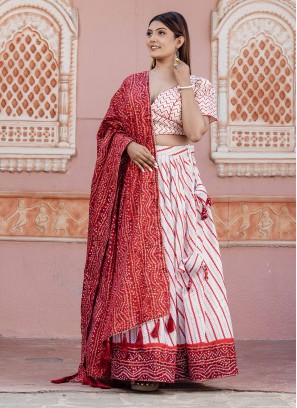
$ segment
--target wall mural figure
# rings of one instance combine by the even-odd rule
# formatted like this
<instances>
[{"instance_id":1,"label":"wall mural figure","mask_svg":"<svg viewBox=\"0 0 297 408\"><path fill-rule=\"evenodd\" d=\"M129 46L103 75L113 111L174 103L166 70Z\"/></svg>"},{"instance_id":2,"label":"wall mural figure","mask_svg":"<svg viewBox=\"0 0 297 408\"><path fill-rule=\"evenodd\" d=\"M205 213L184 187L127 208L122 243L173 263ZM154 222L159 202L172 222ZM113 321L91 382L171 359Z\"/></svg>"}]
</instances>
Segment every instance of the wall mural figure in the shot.
<instances>
[{"instance_id":1,"label":"wall mural figure","mask_svg":"<svg viewBox=\"0 0 297 408\"><path fill-rule=\"evenodd\" d=\"M39 209L39 212L35 219L35 225L37 230L44 235L47 230L50 218L47 213L46 207L42 205L41 205Z\"/></svg>"},{"instance_id":2,"label":"wall mural figure","mask_svg":"<svg viewBox=\"0 0 297 408\"><path fill-rule=\"evenodd\" d=\"M24 228L22 228L26 225L28 218L27 220L27 215L28 211L30 211L40 206L40 204L37 204L31 207L26 207L24 199L19 199L17 207L13 214L12 214L4 221L6 225L9 221L11 219L16 215L18 215L18 218L11 230L12 232L16 232L19 234L23 234L24 232Z\"/></svg>"},{"instance_id":3,"label":"wall mural figure","mask_svg":"<svg viewBox=\"0 0 297 408\"><path fill-rule=\"evenodd\" d=\"M296 224L296 220L292 217L287 207L283 206L281 207L279 212L275 211L272 207L268 206L272 211L278 218L278 235L280 239L285 239L285 235L289 240L291 236L290 232L291 226L292 222Z\"/></svg>"},{"instance_id":4,"label":"wall mural figure","mask_svg":"<svg viewBox=\"0 0 297 408\"><path fill-rule=\"evenodd\" d=\"M268 210L264 210L262 213L262 216L258 224L258 232L263 235L263 238L267 239L271 234L273 224L273 220L270 217L269 212Z\"/></svg>"},{"instance_id":5,"label":"wall mural figure","mask_svg":"<svg viewBox=\"0 0 297 408\"><path fill-rule=\"evenodd\" d=\"M68 231L67 230L69 227L68 220L70 219L77 224L78 222L70 213L67 209L66 205L64 201L59 201L58 204L58 208L55 208L51 206L48 202L44 202L50 209L56 213L56 217L54 222L55 234L60 234L58 233L64 232L64 236L68 235Z\"/></svg>"},{"instance_id":6,"label":"wall mural figure","mask_svg":"<svg viewBox=\"0 0 297 408\"><path fill-rule=\"evenodd\" d=\"M243 239L246 239L248 234L247 233L247 232L250 228L251 225L250 220L251 215L253 215L261 211L262 211L262 209L258 209L253 211L249 210L249 208L247 204L242 204L241 209L242 213L239 215L233 218L229 223L229 227L236 222L241 219L242 220L241 225L238 231L234 231L234 234L237 238L241 233Z\"/></svg>"}]
</instances>

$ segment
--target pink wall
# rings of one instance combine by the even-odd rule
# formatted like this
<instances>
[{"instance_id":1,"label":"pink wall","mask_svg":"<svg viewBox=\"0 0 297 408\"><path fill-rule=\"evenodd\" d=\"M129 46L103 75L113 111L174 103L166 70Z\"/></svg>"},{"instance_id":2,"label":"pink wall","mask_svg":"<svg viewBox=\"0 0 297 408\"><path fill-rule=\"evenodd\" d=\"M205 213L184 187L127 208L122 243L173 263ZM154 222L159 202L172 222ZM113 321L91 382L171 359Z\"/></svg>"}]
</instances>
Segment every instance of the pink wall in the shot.
<instances>
[{"instance_id":1,"label":"pink wall","mask_svg":"<svg viewBox=\"0 0 297 408\"><path fill-rule=\"evenodd\" d=\"M71 160L67 174L27 174L0 174L1 191L50 192L89 192L95 158L96 132L113 94L127 75L149 69L150 59L145 43L145 33L150 18L159 13L172 10L182 13L188 22L192 46L191 65L193 74L210 79L210 14L217 4L215 0L206 1L202 0L182 2L174 0L151 1L111 0L107 2L95 0L74 0L73 5L78 9L80 29L78 64L77 127L77 156ZM0 247L1 267L0 328L2 336L31 337L78 337L80 332L80 297L86 249L86 244L11 242L2 242ZM235 335L239 339L292 339L295 335L295 266L295 248L253 247L221 248L227 292L229 300ZM210 160L210 137L208 132L196 146L197 163L204 183L210 196L237 195L260 195L295 196L295 179L278 177L264 178L219 178L216 174L215 164Z\"/></svg>"},{"instance_id":2,"label":"pink wall","mask_svg":"<svg viewBox=\"0 0 297 408\"><path fill-rule=\"evenodd\" d=\"M86 245L50 243L16 243L8 242L1 245L2 254L1 259L6 259L0 280L1 293L0 304L0 324L2 336L30 337L80 337L80 298ZM294 307L295 287L294 268L291 249L247 248L224 248L221 252L228 300L236 339L294 339L295 329Z\"/></svg>"}]
</instances>

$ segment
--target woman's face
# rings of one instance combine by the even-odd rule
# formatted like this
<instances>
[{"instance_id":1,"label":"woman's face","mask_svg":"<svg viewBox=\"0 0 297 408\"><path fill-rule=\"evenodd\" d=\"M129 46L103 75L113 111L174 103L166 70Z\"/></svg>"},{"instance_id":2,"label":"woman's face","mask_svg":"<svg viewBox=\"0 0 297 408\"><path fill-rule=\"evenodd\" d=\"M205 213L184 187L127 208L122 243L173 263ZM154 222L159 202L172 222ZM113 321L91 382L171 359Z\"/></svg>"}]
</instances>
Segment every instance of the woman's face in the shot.
<instances>
[{"instance_id":1,"label":"woman's face","mask_svg":"<svg viewBox=\"0 0 297 408\"><path fill-rule=\"evenodd\" d=\"M150 57L157 59L162 59L168 57L175 57L177 48L182 44L182 37L175 38L174 33L166 26L160 21L154 20L149 26L147 30L147 38L146 43L150 53Z\"/></svg>"}]
</instances>

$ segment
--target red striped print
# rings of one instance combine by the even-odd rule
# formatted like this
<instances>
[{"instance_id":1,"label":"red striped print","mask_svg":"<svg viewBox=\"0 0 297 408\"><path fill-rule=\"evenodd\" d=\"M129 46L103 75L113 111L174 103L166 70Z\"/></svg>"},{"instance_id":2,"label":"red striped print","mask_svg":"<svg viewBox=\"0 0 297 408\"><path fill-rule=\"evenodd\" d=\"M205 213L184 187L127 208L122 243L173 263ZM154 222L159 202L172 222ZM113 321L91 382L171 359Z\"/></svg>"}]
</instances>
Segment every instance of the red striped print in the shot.
<instances>
[{"instance_id":1,"label":"red striped print","mask_svg":"<svg viewBox=\"0 0 297 408\"><path fill-rule=\"evenodd\" d=\"M154 339L151 335L157 320L146 321L142 326L143 336L143 349L147 349L151 357L161 349L175 350L177 354L180 347L190 350L194 349L201 353L205 345L205 354L209 347L230 346L233 340L233 331L226 293L219 246L211 210L206 206L207 192L201 180L200 175L193 152L193 145L185 146L156 146L156 157L158 164L160 207L164 253L169 274L170 296L170 312L175 324L174 332L168 333L166 328L169 316L165 316L159 319L160 323L158 337ZM138 348L135 344L139 328L135 327L125 332L129 343L124 348L128 347L131 357L133 352L137 353ZM132 361L127 358L120 361L114 362L114 375L120 377L121 363L124 371L134 370ZM120 350L122 346L123 332L112 337L114 350ZM204 202L209 216L202 221L199 208L200 202ZM208 280L206 280L202 264L208 268ZM141 358L136 353L133 359ZM234 362L230 363L234 371ZM160 368L159 376L162 377ZM197 196L200 201L196 202Z\"/></svg>"}]
</instances>

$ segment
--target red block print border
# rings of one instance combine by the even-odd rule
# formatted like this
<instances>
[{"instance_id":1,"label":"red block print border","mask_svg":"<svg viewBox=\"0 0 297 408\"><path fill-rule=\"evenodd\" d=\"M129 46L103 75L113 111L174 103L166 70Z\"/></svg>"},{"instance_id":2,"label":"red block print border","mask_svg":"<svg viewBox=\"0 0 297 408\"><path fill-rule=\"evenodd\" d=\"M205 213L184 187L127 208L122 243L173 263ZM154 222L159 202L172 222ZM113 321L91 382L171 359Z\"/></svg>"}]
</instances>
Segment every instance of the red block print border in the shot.
<instances>
[{"instance_id":1,"label":"red block print border","mask_svg":"<svg viewBox=\"0 0 297 408\"><path fill-rule=\"evenodd\" d=\"M176 347L171 347L160 344L149 344L138 347L133 344L127 344L123 345L119 343L112 345L111 372L111 377L120 380L134 380L153 381L173 383L178 380L204 381L205 380L236 375L238 374L234 339L225 339L208 343L203 343L187 345L179 345Z\"/></svg>"}]
</instances>

